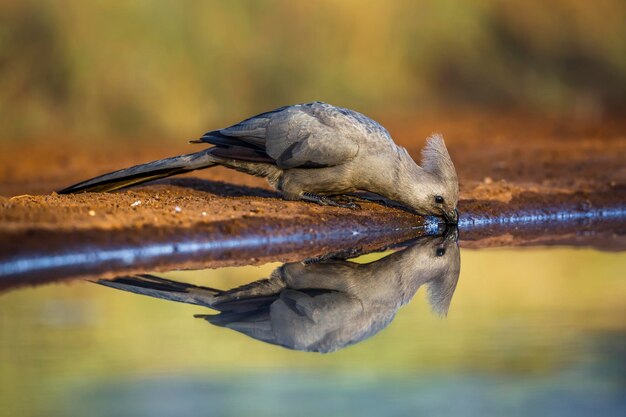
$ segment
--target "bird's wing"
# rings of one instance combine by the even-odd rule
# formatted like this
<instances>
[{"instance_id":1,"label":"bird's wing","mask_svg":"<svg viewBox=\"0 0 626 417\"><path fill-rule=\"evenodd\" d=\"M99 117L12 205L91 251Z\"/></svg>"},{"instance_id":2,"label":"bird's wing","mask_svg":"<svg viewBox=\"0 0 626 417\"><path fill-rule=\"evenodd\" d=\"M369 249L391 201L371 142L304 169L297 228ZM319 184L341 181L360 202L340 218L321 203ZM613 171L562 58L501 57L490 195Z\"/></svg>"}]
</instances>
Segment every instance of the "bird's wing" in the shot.
<instances>
[{"instance_id":1,"label":"bird's wing","mask_svg":"<svg viewBox=\"0 0 626 417\"><path fill-rule=\"evenodd\" d=\"M319 313L315 313L314 300L330 299L346 297L345 294L324 290L315 289L291 290L287 289L271 296L253 297L246 299L238 299L220 303L214 306L221 313L213 315L196 315L197 318L202 318L215 325L229 328L265 342L279 345L294 349L307 350L302 344L302 340L293 340L293 333L309 334L313 341L321 337L312 333L325 332L315 329L319 325L314 321L319 319Z\"/></svg>"},{"instance_id":2,"label":"bird's wing","mask_svg":"<svg viewBox=\"0 0 626 417\"><path fill-rule=\"evenodd\" d=\"M288 290L281 293L280 299L271 306L271 318L273 330L277 344L299 350L326 352L337 350L354 338L354 332L359 333L360 319L364 313L360 301L346 293L334 291L314 296L308 294L299 290Z\"/></svg>"},{"instance_id":3,"label":"bird's wing","mask_svg":"<svg viewBox=\"0 0 626 417\"><path fill-rule=\"evenodd\" d=\"M284 169L299 167L316 167L335 166L349 161L357 155L359 148L357 136L360 132L357 120L349 116L348 111L323 103L315 103L284 107L252 117L225 129L206 133L200 140L220 146L243 147L252 148L263 152L275 161L276 165Z\"/></svg>"}]
</instances>

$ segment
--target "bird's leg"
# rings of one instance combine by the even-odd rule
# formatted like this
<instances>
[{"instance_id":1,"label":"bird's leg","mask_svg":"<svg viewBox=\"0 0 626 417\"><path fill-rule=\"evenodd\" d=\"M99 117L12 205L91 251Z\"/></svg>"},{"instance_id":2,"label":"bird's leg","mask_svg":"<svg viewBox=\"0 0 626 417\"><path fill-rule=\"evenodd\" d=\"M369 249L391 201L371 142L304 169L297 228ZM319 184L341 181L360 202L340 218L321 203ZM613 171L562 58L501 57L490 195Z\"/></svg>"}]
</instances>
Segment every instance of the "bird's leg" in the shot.
<instances>
[{"instance_id":1,"label":"bird's leg","mask_svg":"<svg viewBox=\"0 0 626 417\"><path fill-rule=\"evenodd\" d=\"M351 248L319 256L318 257L308 258L303 261L304 264L312 264L326 261L337 260L344 260L357 257L363 254L364 250L361 248Z\"/></svg>"},{"instance_id":2,"label":"bird's leg","mask_svg":"<svg viewBox=\"0 0 626 417\"><path fill-rule=\"evenodd\" d=\"M350 194L350 196L357 200L365 202L371 202L379 204L387 207L398 208L405 208L401 204L394 201L373 193L359 193L357 194Z\"/></svg>"},{"instance_id":3,"label":"bird's leg","mask_svg":"<svg viewBox=\"0 0 626 417\"><path fill-rule=\"evenodd\" d=\"M416 214L413 210L393 200L388 199L377 194L371 193L360 193L356 194L350 194L350 196L355 198L358 201L369 202L396 209L411 213Z\"/></svg>"},{"instance_id":4,"label":"bird's leg","mask_svg":"<svg viewBox=\"0 0 626 417\"><path fill-rule=\"evenodd\" d=\"M346 202L335 201L334 199L316 194L305 192L301 194L301 199L307 201L314 202L318 204L323 205L353 209L360 209L360 206L352 201Z\"/></svg>"},{"instance_id":5,"label":"bird's leg","mask_svg":"<svg viewBox=\"0 0 626 417\"><path fill-rule=\"evenodd\" d=\"M332 201L333 201L338 204L341 204L346 207L353 209L358 209L362 208L355 202L358 199L351 196L342 194L343 195L337 195L332 197Z\"/></svg>"}]
</instances>

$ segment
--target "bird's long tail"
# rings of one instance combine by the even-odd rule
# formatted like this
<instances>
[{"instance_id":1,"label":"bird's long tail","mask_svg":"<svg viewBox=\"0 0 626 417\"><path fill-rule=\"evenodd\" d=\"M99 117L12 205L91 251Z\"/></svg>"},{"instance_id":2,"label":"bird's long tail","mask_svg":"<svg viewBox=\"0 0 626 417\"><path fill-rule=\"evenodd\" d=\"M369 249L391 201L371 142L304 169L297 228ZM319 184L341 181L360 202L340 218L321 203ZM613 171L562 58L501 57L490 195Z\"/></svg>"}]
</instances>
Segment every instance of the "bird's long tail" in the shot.
<instances>
[{"instance_id":1,"label":"bird's long tail","mask_svg":"<svg viewBox=\"0 0 626 417\"><path fill-rule=\"evenodd\" d=\"M59 194L71 194L85 192L107 192L157 179L195 170L210 167L216 164L216 158L211 154L212 148L208 148L198 152L159 160L116 171L106 174L81 182L58 191Z\"/></svg>"},{"instance_id":2,"label":"bird's long tail","mask_svg":"<svg viewBox=\"0 0 626 417\"><path fill-rule=\"evenodd\" d=\"M94 282L112 288L134 293L167 300L210 307L216 301L216 297L223 293L223 291L207 287L197 286L192 284L174 281L148 274L144 274L117 278L111 280L101 279Z\"/></svg>"}]
</instances>

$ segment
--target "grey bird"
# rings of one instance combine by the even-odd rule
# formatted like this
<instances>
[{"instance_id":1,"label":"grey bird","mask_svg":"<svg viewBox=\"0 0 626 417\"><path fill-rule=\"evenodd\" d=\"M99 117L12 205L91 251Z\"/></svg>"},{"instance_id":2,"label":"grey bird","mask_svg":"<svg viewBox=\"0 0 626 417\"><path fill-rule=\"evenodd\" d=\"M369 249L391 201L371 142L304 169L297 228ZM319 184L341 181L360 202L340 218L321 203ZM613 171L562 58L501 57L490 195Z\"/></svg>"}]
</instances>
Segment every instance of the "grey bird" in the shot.
<instances>
[{"instance_id":1,"label":"grey bird","mask_svg":"<svg viewBox=\"0 0 626 417\"><path fill-rule=\"evenodd\" d=\"M408 303L422 285L428 286L428 298L434 313L446 316L457 284L460 268L460 256L457 241L442 237L429 237L420 240L411 247L367 264L362 264L341 260L330 260L309 264L301 262L287 263L273 271L270 277L236 288L225 291L173 281L151 275L142 275L97 281L102 285L162 299L199 305L217 310L219 314L195 316L205 319L211 324L232 329L258 340L296 350L322 352L332 352L371 337L389 325L400 307Z\"/></svg>"},{"instance_id":2,"label":"grey bird","mask_svg":"<svg viewBox=\"0 0 626 417\"><path fill-rule=\"evenodd\" d=\"M423 150L421 166L416 164L405 148L396 145L387 130L371 119L355 111L320 102L314 102L283 107L252 117L230 127L208 132L194 142L214 145L198 152L164 159L124 169L90 179L61 190L61 194L84 192L106 192L156 179L217 165L221 165L256 176L263 177L288 200L304 200L332 206L357 207L353 202L343 203L330 197L358 191L368 191L400 203L421 215L443 216L448 223L457 223L458 182L456 172L441 135L435 134L429 137Z\"/></svg>"}]
</instances>

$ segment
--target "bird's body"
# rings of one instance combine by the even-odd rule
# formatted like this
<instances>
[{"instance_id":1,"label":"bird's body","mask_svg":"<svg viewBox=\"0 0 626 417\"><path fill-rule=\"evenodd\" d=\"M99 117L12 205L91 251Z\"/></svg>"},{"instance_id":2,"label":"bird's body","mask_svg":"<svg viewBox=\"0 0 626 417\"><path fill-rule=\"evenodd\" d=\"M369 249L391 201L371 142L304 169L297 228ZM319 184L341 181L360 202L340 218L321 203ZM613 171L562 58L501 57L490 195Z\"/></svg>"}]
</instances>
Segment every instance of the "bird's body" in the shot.
<instances>
[{"instance_id":1,"label":"bird's body","mask_svg":"<svg viewBox=\"0 0 626 417\"><path fill-rule=\"evenodd\" d=\"M387 131L379 124L358 112L318 102L283 107L252 117L230 127L208 132L194 143L207 143L213 147L191 154L161 160L110 173L67 188L60 193L70 193L86 191L109 191L155 179L216 165L221 165L253 175L263 177L287 199L313 201L321 204L342 205L327 197L361 190L372 192L402 203L420 214L444 215L448 219L456 220L455 208L458 197L458 185L454 168L441 137L437 135L430 137L423 154L423 168L417 165L405 149L396 145ZM444 203L434 203L435 197L441 197Z\"/></svg>"}]
</instances>

